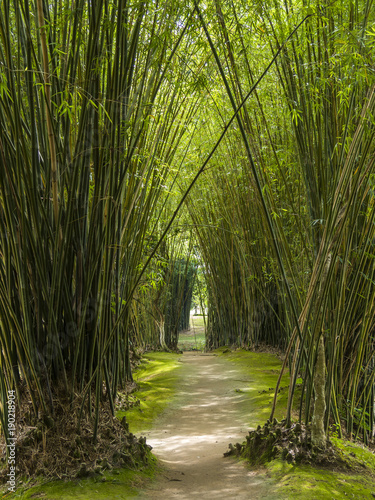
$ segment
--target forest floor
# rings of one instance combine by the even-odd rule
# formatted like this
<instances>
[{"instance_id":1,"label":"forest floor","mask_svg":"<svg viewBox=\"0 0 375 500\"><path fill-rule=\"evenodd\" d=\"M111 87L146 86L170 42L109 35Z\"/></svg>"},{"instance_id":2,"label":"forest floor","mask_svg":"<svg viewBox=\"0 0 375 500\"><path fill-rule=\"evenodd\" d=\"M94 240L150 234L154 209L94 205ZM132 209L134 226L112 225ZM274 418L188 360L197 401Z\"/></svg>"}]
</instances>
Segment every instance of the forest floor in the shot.
<instances>
[{"instance_id":1,"label":"forest floor","mask_svg":"<svg viewBox=\"0 0 375 500\"><path fill-rule=\"evenodd\" d=\"M215 355L186 352L181 359L182 368L179 372L178 395L172 406L157 420L153 429L145 434L156 455L162 462L165 468L157 480L149 486L139 498L151 499L164 498L192 499L196 498L215 499L227 498L246 499L265 498L266 478L246 468L244 463L222 457L230 442L242 441L247 430L247 420L241 408L241 404L246 396L249 379L233 366L228 366L227 362Z\"/></svg>"},{"instance_id":2,"label":"forest floor","mask_svg":"<svg viewBox=\"0 0 375 500\"><path fill-rule=\"evenodd\" d=\"M140 434L147 436L147 442L153 446L153 452L162 464L162 469L154 480L146 482L143 491L139 491L137 498L147 500L162 498L186 500L195 498L216 499L236 498L241 499L283 500L311 498L315 500L343 498L370 499L375 497L375 455L359 445L332 437L348 467L340 469L335 466L317 467L308 464L300 465L289 463L279 458L261 467L251 468L245 461L222 457L230 443L243 442L248 431L265 422L269 415L276 381L281 362L276 355L269 353L259 353L223 348L210 354L186 352L178 359L179 369L175 372L174 389L175 396L154 420L152 427ZM285 415L288 377L283 376L276 416L279 420ZM151 354L150 358L151 364L158 359L158 354ZM138 421L136 433L143 426Z\"/></svg>"},{"instance_id":3,"label":"forest floor","mask_svg":"<svg viewBox=\"0 0 375 500\"><path fill-rule=\"evenodd\" d=\"M277 355L265 352L254 352L222 348L212 353L190 351L179 354L158 352L146 354L134 375L140 390L127 398L134 403L133 408L116 412L119 419L126 415L131 431L137 436L146 436L156 460L152 459L149 466L134 470L126 469L110 469L101 476L69 481L39 482L32 479L19 486L15 498L53 500L107 500L136 498L141 500L166 499L255 499L269 500L310 499L317 500L343 498L370 499L375 497L375 455L363 447L332 437L350 467L344 470L333 467L318 467L285 462L279 458L261 467L251 468L246 461L222 456L228 449L229 443L243 442L249 430L265 423L269 415L281 362ZM282 378L276 414L278 420L284 416L287 396L288 376Z\"/></svg>"}]
</instances>

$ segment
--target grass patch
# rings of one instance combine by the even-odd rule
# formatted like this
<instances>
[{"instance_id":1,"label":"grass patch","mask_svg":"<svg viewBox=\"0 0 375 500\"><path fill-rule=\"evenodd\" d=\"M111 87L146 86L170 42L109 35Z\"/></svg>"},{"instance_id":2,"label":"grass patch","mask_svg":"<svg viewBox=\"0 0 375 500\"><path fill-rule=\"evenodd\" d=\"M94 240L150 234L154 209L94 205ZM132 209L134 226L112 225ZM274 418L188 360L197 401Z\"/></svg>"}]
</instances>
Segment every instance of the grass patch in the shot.
<instances>
[{"instance_id":1,"label":"grass patch","mask_svg":"<svg viewBox=\"0 0 375 500\"><path fill-rule=\"evenodd\" d=\"M57 499L100 500L107 500L139 498L140 491L145 483L153 479L159 468L155 459L150 459L150 465L140 470L122 469L116 469L104 472L101 476L69 481L54 481L33 485L35 480L30 481L19 487L16 492L10 498L37 499L53 500ZM5 495L3 498L9 498Z\"/></svg>"},{"instance_id":2,"label":"grass patch","mask_svg":"<svg viewBox=\"0 0 375 500\"><path fill-rule=\"evenodd\" d=\"M181 355L170 353L157 352L145 355L134 374L134 379L139 386L139 390L132 394L140 400L140 405L129 410L125 411L120 411L116 413L120 419L125 415L129 424L130 431L136 435L151 428L154 420L163 412L171 400L175 393L176 383L178 379L178 372L182 365L179 362Z\"/></svg>"},{"instance_id":3,"label":"grass patch","mask_svg":"<svg viewBox=\"0 0 375 500\"><path fill-rule=\"evenodd\" d=\"M205 347L205 333L200 333L186 332L184 333L180 333L179 338L178 344L178 348L183 351L189 351L194 350L199 351L203 351Z\"/></svg>"},{"instance_id":4,"label":"grass patch","mask_svg":"<svg viewBox=\"0 0 375 500\"><path fill-rule=\"evenodd\" d=\"M332 470L318 468L306 465L297 465L289 464L281 459L277 459L267 464L267 471L271 476L274 482L269 494L264 498L267 500L309 499L320 500L349 498L362 499L373 499L375 493L374 478L365 474L351 473L350 471L340 472Z\"/></svg>"},{"instance_id":5,"label":"grass patch","mask_svg":"<svg viewBox=\"0 0 375 500\"><path fill-rule=\"evenodd\" d=\"M340 453L342 458L353 468L358 468L358 466L362 468L368 468L375 477L375 454L363 445L340 439L334 436L331 436L330 439L333 444ZM374 487L374 494L375 492L375 485Z\"/></svg>"},{"instance_id":6,"label":"grass patch","mask_svg":"<svg viewBox=\"0 0 375 500\"><path fill-rule=\"evenodd\" d=\"M203 316L194 316L196 315L190 317L190 331L181 332L179 335L178 348L183 351L188 351L192 350L203 351L205 348L205 341L206 343L204 320Z\"/></svg>"}]
</instances>

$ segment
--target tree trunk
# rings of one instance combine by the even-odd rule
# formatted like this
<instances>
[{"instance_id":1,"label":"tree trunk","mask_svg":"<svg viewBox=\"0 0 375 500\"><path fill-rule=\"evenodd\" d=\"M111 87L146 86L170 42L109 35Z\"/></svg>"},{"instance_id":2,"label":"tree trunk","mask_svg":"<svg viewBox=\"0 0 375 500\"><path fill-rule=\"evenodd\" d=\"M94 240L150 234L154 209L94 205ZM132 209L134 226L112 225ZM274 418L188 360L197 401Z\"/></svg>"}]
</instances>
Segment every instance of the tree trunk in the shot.
<instances>
[{"instance_id":1,"label":"tree trunk","mask_svg":"<svg viewBox=\"0 0 375 500\"><path fill-rule=\"evenodd\" d=\"M159 340L161 348L166 351L169 351L169 349L166 342L165 335L165 321L163 317L160 321L157 322L157 324L159 331Z\"/></svg>"},{"instance_id":2,"label":"tree trunk","mask_svg":"<svg viewBox=\"0 0 375 500\"><path fill-rule=\"evenodd\" d=\"M326 379L325 368L325 353L324 338L322 333L319 341L317 358L314 376L315 399L314 412L312 420L312 425L311 438L313 446L324 450L326 447L326 437L324 425L324 420L326 407L325 394L325 383Z\"/></svg>"}]
</instances>

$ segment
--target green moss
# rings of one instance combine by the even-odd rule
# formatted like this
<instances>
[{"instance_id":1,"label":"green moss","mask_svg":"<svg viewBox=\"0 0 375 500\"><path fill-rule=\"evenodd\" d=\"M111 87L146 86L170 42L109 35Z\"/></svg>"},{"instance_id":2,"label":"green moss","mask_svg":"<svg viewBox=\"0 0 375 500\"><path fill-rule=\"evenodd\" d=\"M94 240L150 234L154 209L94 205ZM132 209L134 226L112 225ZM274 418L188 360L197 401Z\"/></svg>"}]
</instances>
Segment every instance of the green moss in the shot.
<instances>
[{"instance_id":1,"label":"green moss","mask_svg":"<svg viewBox=\"0 0 375 500\"><path fill-rule=\"evenodd\" d=\"M248 423L251 428L261 425L269 418L273 402L277 380L282 364L279 358L273 354L252 352L241 349L235 351L231 351L226 347L222 347L214 351L217 355L235 364L236 368L242 372L244 376L243 380L248 382L248 388L241 387L241 392L247 392L249 397L241 403L243 407L244 414L248 415ZM278 395L275 417L281 420L285 415L288 392L289 378L286 372L282 378L280 386L280 391Z\"/></svg>"},{"instance_id":2,"label":"green moss","mask_svg":"<svg viewBox=\"0 0 375 500\"><path fill-rule=\"evenodd\" d=\"M355 468L359 466L363 468L366 467L375 475L375 455L367 448L359 444L351 442L332 436L331 435L330 439L334 446L339 450L342 457L350 466ZM375 492L375 486L374 488L374 494Z\"/></svg>"},{"instance_id":3,"label":"green moss","mask_svg":"<svg viewBox=\"0 0 375 500\"><path fill-rule=\"evenodd\" d=\"M141 470L135 471L128 469L116 469L105 472L103 476L71 481L55 481L47 482L30 487L30 483L18 488L12 498L33 499L41 498L51 500L60 499L99 500L105 499L110 500L120 499L139 498L140 491L145 483L153 479L158 469L156 460L152 459L151 463L148 467Z\"/></svg>"},{"instance_id":4,"label":"green moss","mask_svg":"<svg viewBox=\"0 0 375 500\"><path fill-rule=\"evenodd\" d=\"M338 499L345 498L367 499L374 498L375 492L374 477L371 473L375 473L375 457L371 451L359 445L335 438L331 438L334 445L341 450L343 457L354 469L341 472L319 468L309 465L291 465L279 458L268 463L266 467L268 479L268 494L264 496L264 500L283 500L312 498L316 500ZM232 362L243 374L244 378L248 383L248 388L241 387L241 392L248 392L249 397L243 403L243 409L248 416L249 427L254 428L259 424L263 425L269 417L277 379L281 366L281 361L275 356L271 354L250 352L243 350L230 351L226 346L215 351L218 357ZM287 372L282 378L275 415L279 420L285 416L288 392L289 379ZM301 387L296 388L300 391Z\"/></svg>"},{"instance_id":5,"label":"green moss","mask_svg":"<svg viewBox=\"0 0 375 500\"><path fill-rule=\"evenodd\" d=\"M71 481L57 481L42 483L42 481L35 481L26 483L20 487L12 498L42 498L50 500L62 498L66 499L99 500L105 498L106 500L138 498L143 484L153 478L157 470L156 460L152 457L150 466L136 471L128 469L118 469L106 472L101 476ZM134 394L141 400L141 405L126 412L121 411L116 414L120 419L125 414L131 431L137 435L151 427L153 421L166 407L175 393L175 389L178 378L178 369L182 366L178 361L182 355L167 353L152 353L145 356L133 377L141 389Z\"/></svg>"},{"instance_id":6,"label":"green moss","mask_svg":"<svg viewBox=\"0 0 375 500\"><path fill-rule=\"evenodd\" d=\"M267 465L267 471L273 479L274 483L265 499L268 500L274 499L281 500L313 498L315 500L339 499L344 498L369 499L374 498L372 493L375 493L374 481L371 477L348 472L340 472L324 469L320 469L306 465L292 465L280 459L275 459Z\"/></svg>"},{"instance_id":7,"label":"green moss","mask_svg":"<svg viewBox=\"0 0 375 500\"><path fill-rule=\"evenodd\" d=\"M181 355L170 353L157 352L145 355L140 365L135 372L134 379L139 386L139 390L133 394L140 400L140 406L131 409L127 411L119 411L116 415L121 419L125 414L129 425L130 431L137 435L142 432L150 429L155 418L163 412L175 394L178 377L178 370L183 366L179 362Z\"/></svg>"}]
</instances>

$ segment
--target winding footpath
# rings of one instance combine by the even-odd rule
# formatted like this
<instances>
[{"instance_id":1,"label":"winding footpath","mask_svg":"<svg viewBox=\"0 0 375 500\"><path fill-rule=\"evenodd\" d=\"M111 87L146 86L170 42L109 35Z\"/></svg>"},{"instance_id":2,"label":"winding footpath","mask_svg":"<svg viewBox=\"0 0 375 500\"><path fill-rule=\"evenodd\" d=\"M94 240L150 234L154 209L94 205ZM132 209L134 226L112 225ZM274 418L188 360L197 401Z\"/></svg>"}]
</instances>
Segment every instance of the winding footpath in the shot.
<instances>
[{"instance_id":1,"label":"winding footpath","mask_svg":"<svg viewBox=\"0 0 375 500\"><path fill-rule=\"evenodd\" d=\"M266 498L267 481L264 476L248 469L244 464L230 458L224 458L223 454L228 448L229 443L243 442L248 429L246 416L241 414L241 402L246 395L241 389L248 387L249 380L233 366L226 361L213 355L189 352L182 355L178 395L169 407L157 421L153 429L143 434L147 436L147 441L153 448L153 452L161 461L165 468L156 482L151 483L138 498L147 499L216 499L232 498L244 500Z\"/></svg>"}]
</instances>

